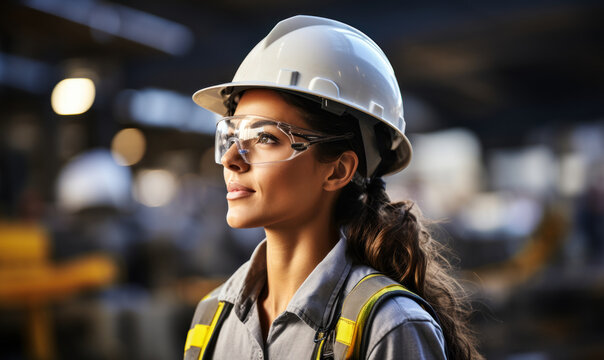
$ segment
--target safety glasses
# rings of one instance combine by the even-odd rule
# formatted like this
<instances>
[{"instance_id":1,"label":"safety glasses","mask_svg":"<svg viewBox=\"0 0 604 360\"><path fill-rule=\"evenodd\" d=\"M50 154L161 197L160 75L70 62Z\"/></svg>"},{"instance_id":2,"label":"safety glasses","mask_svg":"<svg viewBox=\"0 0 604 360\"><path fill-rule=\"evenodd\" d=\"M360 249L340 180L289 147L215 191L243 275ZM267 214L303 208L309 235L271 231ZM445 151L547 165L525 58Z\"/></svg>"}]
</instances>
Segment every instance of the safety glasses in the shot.
<instances>
[{"instance_id":1,"label":"safety glasses","mask_svg":"<svg viewBox=\"0 0 604 360\"><path fill-rule=\"evenodd\" d=\"M265 117L254 115L237 115L223 118L217 123L215 145L215 162L221 165L223 156L235 145L239 154L247 164L266 164L291 160L307 150L314 144L349 139L353 137L352 132L341 135L330 135L312 130L301 128Z\"/></svg>"}]
</instances>

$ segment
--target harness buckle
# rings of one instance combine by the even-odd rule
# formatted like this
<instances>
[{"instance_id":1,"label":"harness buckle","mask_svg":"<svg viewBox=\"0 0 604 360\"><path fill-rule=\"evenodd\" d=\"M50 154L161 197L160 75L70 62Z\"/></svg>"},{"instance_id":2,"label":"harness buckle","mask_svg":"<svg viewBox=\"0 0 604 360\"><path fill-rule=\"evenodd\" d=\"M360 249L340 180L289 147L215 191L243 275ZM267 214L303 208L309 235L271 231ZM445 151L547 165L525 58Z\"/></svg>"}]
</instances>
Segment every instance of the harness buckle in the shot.
<instances>
[{"instance_id":1,"label":"harness buckle","mask_svg":"<svg viewBox=\"0 0 604 360\"><path fill-rule=\"evenodd\" d=\"M328 333L327 329L322 328L318 328L320 329L315 333L314 339L314 343L318 343L326 339L328 335Z\"/></svg>"}]
</instances>

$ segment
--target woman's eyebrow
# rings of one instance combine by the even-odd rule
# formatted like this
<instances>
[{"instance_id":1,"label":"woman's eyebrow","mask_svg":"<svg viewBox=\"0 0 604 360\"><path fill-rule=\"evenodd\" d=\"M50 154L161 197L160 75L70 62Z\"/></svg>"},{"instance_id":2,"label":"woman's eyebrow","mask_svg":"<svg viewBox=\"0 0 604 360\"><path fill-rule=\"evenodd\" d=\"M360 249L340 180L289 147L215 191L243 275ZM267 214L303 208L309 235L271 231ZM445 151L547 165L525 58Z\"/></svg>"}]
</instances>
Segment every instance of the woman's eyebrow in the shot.
<instances>
[{"instance_id":1,"label":"woman's eyebrow","mask_svg":"<svg viewBox=\"0 0 604 360\"><path fill-rule=\"evenodd\" d=\"M253 128L262 126L267 125L277 126L278 122L273 120L260 120L255 122L254 122L251 127Z\"/></svg>"}]
</instances>

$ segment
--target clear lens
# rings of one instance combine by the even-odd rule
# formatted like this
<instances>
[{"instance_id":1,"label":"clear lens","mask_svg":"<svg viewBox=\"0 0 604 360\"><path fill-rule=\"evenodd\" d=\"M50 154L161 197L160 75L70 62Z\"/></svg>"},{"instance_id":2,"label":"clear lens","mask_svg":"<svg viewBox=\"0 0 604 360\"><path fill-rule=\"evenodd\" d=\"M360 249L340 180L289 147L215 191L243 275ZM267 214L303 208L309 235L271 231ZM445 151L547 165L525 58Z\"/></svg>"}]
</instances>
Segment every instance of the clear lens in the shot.
<instances>
[{"instance_id":1,"label":"clear lens","mask_svg":"<svg viewBox=\"0 0 604 360\"><path fill-rule=\"evenodd\" d=\"M237 151L247 163L252 164L275 162L287 160L293 156L296 151L292 147L293 137L287 133L280 127L278 122L258 117L247 116L239 118L226 118L220 121L217 126L216 136L215 161L220 164L222 158L227 151Z\"/></svg>"},{"instance_id":2,"label":"clear lens","mask_svg":"<svg viewBox=\"0 0 604 360\"><path fill-rule=\"evenodd\" d=\"M289 160L307 150L311 145L319 143L353 138L353 133L348 133L341 135L328 135L312 130L299 128L295 126L259 116L252 115L237 116L227 117L219 121L217 125L215 144L215 162L221 165L223 156L229 151L236 151L249 164L271 163Z\"/></svg>"}]
</instances>

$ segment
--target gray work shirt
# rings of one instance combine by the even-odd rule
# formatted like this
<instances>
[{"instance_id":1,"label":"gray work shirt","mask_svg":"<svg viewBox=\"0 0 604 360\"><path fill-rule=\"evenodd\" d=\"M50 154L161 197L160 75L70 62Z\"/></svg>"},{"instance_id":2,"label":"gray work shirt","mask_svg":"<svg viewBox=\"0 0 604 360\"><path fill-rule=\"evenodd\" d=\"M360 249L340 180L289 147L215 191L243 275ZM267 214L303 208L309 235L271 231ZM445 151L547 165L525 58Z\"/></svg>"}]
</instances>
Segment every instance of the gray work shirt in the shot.
<instances>
[{"instance_id":1,"label":"gray work shirt","mask_svg":"<svg viewBox=\"0 0 604 360\"><path fill-rule=\"evenodd\" d=\"M299 359L310 360L314 347L314 337L318 329L326 327L329 321L334 304L342 287L345 295L352 290L355 284L365 276L377 271L367 266L354 264L346 254L346 239L341 239L325 258L317 266L296 292L284 312L275 319L269 330L266 344L263 340L257 300L266 281L266 241L260 243L249 261L240 267L215 295L221 301L232 303L233 307L221 329L215 346L214 359ZM429 314L413 300L403 297L396 297L388 300L379 309L373 323L367 351L368 359L445 359L443 334L439 326Z\"/></svg>"}]
</instances>

